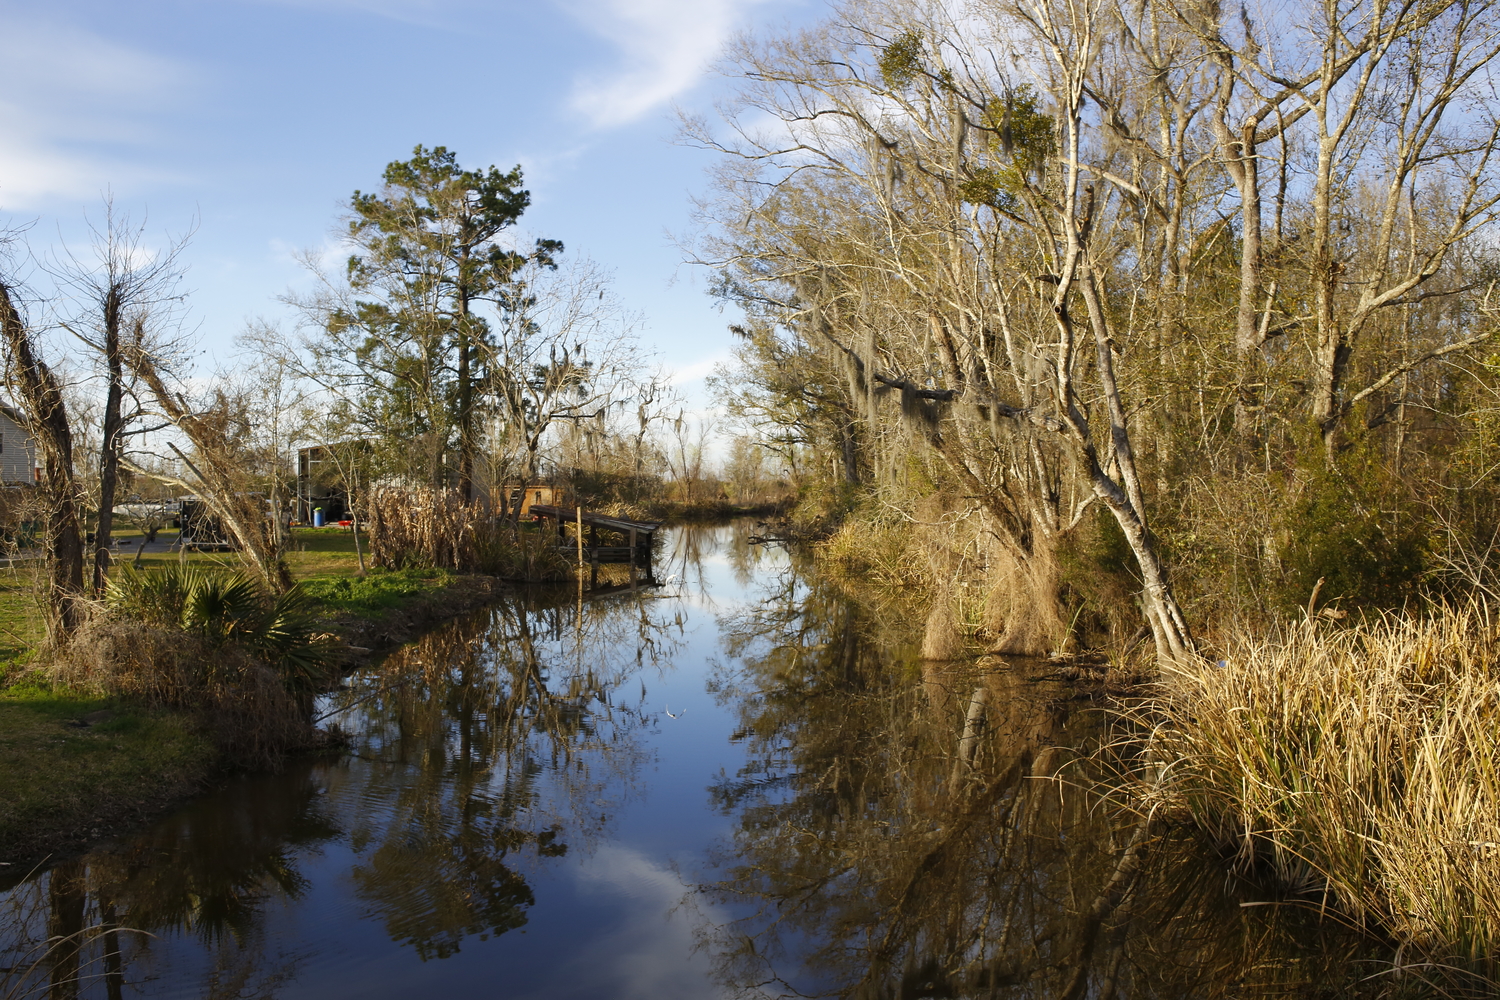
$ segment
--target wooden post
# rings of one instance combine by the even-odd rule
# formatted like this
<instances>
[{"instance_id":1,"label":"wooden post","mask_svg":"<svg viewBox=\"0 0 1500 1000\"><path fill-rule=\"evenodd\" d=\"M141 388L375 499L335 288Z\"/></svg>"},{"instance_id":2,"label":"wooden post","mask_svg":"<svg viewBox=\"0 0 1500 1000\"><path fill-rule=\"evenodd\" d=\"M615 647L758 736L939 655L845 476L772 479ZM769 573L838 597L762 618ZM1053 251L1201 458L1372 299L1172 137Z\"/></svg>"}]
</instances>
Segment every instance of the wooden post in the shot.
<instances>
[{"instance_id":1,"label":"wooden post","mask_svg":"<svg viewBox=\"0 0 1500 1000\"><path fill-rule=\"evenodd\" d=\"M629 585L632 591L637 587L637 531L634 527L629 532Z\"/></svg>"},{"instance_id":2,"label":"wooden post","mask_svg":"<svg viewBox=\"0 0 1500 1000\"><path fill-rule=\"evenodd\" d=\"M577 555L578 568L581 574L584 563L584 546L582 512L581 506L576 506L576 513Z\"/></svg>"}]
</instances>

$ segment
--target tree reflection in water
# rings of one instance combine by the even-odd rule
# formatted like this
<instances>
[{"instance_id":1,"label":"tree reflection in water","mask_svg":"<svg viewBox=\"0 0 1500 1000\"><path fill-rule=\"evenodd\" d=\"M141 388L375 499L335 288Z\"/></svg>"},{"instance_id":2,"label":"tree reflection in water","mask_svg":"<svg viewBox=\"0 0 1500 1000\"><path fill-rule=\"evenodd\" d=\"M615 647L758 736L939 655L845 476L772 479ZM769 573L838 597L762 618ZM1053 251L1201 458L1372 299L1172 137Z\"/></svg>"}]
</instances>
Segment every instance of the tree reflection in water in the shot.
<instances>
[{"instance_id":1,"label":"tree reflection in water","mask_svg":"<svg viewBox=\"0 0 1500 1000\"><path fill-rule=\"evenodd\" d=\"M1218 859L1204 857L1186 835L1154 832L1098 795L1089 753L1100 745L1104 714L1069 688L1026 680L1041 664L926 663L901 653L900 626L880 624L795 557L753 603L720 619L725 658L713 676L715 695L736 713L746 764L710 787L713 802L737 823L712 860L718 879L703 887L712 901L739 907L741 919L705 931L723 983L747 996L1075 998L1281 996L1422 994L1420 980L1380 975L1391 952L1319 915L1316 901L1276 900L1231 879Z\"/></svg>"},{"instance_id":2,"label":"tree reflection in water","mask_svg":"<svg viewBox=\"0 0 1500 1000\"><path fill-rule=\"evenodd\" d=\"M364 913L382 923L390 937L426 959L450 956L471 934L484 938L523 926L533 898L526 868L595 844L614 814L636 789L636 771L647 754L638 735L654 721L632 679L673 652L681 638L682 620L669 618L645 592L575 605L514 594L480 616L451 624L393 653L381 666L352 677L327 708L352 736L350 757L337 763L301 763L279 776L248 779L187 807L132 842L59 865L13 888L0 902L0 971L0 996L113 997L154 980L165 980L184 996L266 997L295 975L300 956L267 944L266 913L277 901L294 902L309 889L297 857L321 844L344 843L356 857L350 876ZM201 959L191 962L172 941L193 938ZM201 985L196 993L183 987L190 972Z\"/></svg>"},{"instance_id":3,"label":"tree reflection in water","mask_svg":"<svg viewBox=\"0 0 1500 1000\"><path fill-rule=\"evenodd\" d=\"M364 860L352 872L360 896L398 942L409 943L425 958L451 955L466 935L502 933L523 925L532 892L513 865L524 848L541 857L563 856L575 842L590 847L635 787L635 772L646 753L634 735L651 721L642 705L643 687L633 703L623 686L643 667L669 653L678 624L659 621L648 601L596 601L575 607L517 597L499 605L481 619L443 630L392 655L381 670L362 677L343 694L349 703L362 702L355 753L393 767L377 768L363 793L392 806L364 815L349 831Z\"/></svg>"}]
</instances>

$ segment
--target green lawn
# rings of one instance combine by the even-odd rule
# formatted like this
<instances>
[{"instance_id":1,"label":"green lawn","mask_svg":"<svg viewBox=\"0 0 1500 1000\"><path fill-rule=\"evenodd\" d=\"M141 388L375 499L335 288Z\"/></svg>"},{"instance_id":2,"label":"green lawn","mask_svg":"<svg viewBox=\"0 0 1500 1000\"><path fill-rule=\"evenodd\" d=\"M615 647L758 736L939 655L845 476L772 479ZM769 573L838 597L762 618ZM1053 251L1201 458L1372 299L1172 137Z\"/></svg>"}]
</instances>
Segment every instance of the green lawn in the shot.
<instances>
[{"instance_id":1,"label":"green lawn","mask_svg":"<svg viewBox=\"0 0 1500 1000\"><path fill-rule=\"evenodd\" d=\"M39 600L41 562L0 569L0 861L29 857L70 837L91 835L95 824L125 819L156 808L203 782L218 764L215 747L184 714L147 709L38 682L28 669L45 630ZM296 529L286 559L294 577L329 615L350 614L370 619L451 581L452 573L435 570L373 571L360 577L352 533L335 529ZM184 561L238 572L242 565L234 553L158 552L142 556L140 567L146 570ZM116 569L133 564L139 532L125 528L114 562ZM157 540L175 541L176 531L162 531Z\"/></svg>"},{"instance_id":2,"label":"green lawn","mask_svg":"<svg viewBox=\"0 0 1500 1000\"><path fill-rule=\"evenodd\" d=\"M142 710L109 699L88 697L30 682L0 689L0 862L27 855L49 839L83 830L98 818L116 818L160 804L160 799L190 791L212 772L217 757L211 742L194 732L187 718L173 713Z\"/></svg>"}]
</instances>

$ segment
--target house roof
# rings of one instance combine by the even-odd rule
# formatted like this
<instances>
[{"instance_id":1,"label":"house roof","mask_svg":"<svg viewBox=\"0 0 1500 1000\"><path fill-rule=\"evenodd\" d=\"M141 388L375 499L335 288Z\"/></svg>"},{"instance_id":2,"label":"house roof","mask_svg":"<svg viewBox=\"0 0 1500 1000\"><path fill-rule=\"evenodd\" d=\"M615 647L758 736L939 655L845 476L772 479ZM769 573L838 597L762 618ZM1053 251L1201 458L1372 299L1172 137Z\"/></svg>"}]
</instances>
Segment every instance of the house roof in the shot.
<instances>
[{"instance_id":1,"label":"house roof","mask_svg":"<svg viewBox=\"0 0 1500 1000\"><path fill-rule=\"evenodd\" d=\"M20 409L0 400L0 414L8 418L19 426L25 428L29 427L29 417Z\"/></svg>"}]
</instances>

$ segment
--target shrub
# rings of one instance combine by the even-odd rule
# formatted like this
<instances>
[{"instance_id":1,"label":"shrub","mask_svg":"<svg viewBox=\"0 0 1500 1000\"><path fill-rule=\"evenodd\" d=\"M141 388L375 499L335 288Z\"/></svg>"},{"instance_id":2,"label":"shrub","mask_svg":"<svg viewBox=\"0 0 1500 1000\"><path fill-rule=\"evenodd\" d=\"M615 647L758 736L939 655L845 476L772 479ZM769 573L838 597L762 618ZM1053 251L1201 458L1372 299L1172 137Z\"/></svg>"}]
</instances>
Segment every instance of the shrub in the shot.
<instances>
[{"instance_id":1,"label":"shrub","mask_svg":"<svg viewBox=\"0 0 1500 1000\"><path fill-rule=\"evenodd\" d=\"M218 651L232 645L277 672L287 690L302 697L322 687L337 659L336 647L319 633L313 613L315 599L297 586L279 597L268 594L255 582L239 574L176 566L149 572L126 570L113 579L107 594L107 606L117 615L157 629L180 629L193 635L211 650Z\"/></svg>"},{"instance_id":2,"label":"shrub","mask_svg":"<svg viewBox=\"0 0 1500 1000\"><path fill-rule=\"evenodd\" d=\"M1426 563L1426 546L1422 525L1392 494L1389 483L1368 483L1358 477L1329 472L1312 479L1299 502L1290 509L1286 526L1291 539L1284 557L1280 604L1284 611L1292 612L1306 604L1319 578L1325 581L1320 593L1322 601L1339 600L1357 607L1392 608L1400 606L1413 595Z\"/></svg>"}]
</instances>

